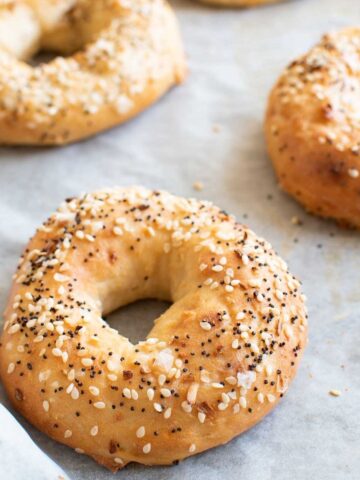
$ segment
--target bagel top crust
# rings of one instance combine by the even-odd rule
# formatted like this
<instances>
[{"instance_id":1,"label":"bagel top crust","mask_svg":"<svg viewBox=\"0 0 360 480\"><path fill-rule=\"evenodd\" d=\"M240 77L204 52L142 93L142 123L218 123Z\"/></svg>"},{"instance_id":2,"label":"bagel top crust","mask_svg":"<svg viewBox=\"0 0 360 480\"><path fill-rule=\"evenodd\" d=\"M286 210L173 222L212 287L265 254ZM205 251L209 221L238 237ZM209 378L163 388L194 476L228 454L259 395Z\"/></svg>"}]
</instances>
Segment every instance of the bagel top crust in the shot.
<instances>
[{"instance_id":1,"label":"bagel top crust","mask_svg":"<svg viewBox=\"0 0 360 480\"><path fill-rule=\"evenodd\" d=\"M11 402L30 422L56 440L87 454L109 468L116 470L131 462L147 464L168 464L223 443L254 425L275 406L293 378L307 338L307 316L299 283L288 271L285 262L276 255L269 244L226 213L208 202L176 197L167 193L139 188L105 190L68 200L38 229L21 258L6 311L0 350L0 373ZM134 345L106 323L101 316L139 298L158 298L173 302L172 306L156 321L146 340Z\"/></svg>"},{"instance_id":2,"label":"bagel top crust","mask_svg":"<svg viewBox=\"0 0 360 480\"><path fill-rule=\"evenodd\" d=\"M311 212L321 216L334 218L342 224L360 228L360 118L359 114L360 96L360 28L348 28L339 32L325 35L320 42L306 54L291 63L281 76L270 94L266 116L265 127L269 152L282 187L297 199Z\"/></svg>"},{"instance_id":3,"label":"bagel top crust","mask_svg":"<svg viewBox=\"0 0 360 480\"><path fill-rule=\"evenodd\" d=\"M128 120L152 103L175 84L183 80L186 69L182 44L175 16L169 5L163 0L72 0L52 2L48 0L19 0L0 4L0 143L45 145L64 144L83 138ZM32 66L18 59L27 57L39 50L52 51L61 54L49 63Z\"/></svg>"}]
</instances>

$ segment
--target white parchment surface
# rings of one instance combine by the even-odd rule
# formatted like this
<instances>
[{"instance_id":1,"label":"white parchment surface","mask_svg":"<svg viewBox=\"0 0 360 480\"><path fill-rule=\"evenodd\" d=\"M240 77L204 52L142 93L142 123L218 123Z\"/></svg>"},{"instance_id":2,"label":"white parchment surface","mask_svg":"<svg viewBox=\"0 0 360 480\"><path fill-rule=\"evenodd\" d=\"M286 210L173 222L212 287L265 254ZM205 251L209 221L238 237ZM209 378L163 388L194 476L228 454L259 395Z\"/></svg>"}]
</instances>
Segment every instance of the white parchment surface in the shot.
<instances>
[{"instance_id":1,"label":"white parchment surface","mask_svg":"<svg viewBox=\"0 0 360 480\"><path fill-rule=\"evenodd\" d=\"M279 190L265 148L262 130L263 113L268 92L283 67L317 41L326 31L360 23L360 0L295 0L253 10L221 10L209 8L190 0L174 1L181 25L191 72L185 84L173 90L153 107L129 123L92 139L61 149L0 148L0 310L4 309L11 278L19 256L29 236L65 197L106 186L140 184L153 188L163 188L180 195L201 197L212 201L235 215L269 240L303 282L310 309L310 341L298 375L282 403L262 422L250 431L226 445L191 458L174 467L148 468L137 465L130 466L114 476L88 458L50 440L16 415L35 441L73 480L138 479L158 480L179 479L303 480L315 478L321 480L358 479L360 470L360 233L341 230L333 224L308 216L298 205ZM167 305L156 302L144 302L128 307L110 317L111 324L133 340L145 337L154 319ZM191 186L196 181L202 181L205 189L198 193ZM11 459L0 451L0 464L4 468ZM302 226L291 224L291 218L296 215L304 222ZM329 395L330 389L339 389L343 394L336 398ZM0 390L0 399L10 408L4 395Z\"/></svg>"}]
</instances>

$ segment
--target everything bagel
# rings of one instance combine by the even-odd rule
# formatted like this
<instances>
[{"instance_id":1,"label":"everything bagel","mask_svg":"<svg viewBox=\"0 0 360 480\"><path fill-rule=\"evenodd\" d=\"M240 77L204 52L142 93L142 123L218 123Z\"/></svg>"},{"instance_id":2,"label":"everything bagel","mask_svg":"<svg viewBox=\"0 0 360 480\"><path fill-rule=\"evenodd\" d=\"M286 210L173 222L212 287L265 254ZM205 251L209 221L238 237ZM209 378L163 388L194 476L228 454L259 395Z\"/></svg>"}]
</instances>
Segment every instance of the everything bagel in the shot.
<instances>
[{"instance_id":1,"label":"everything bagel","mask_svg":"<svg viewBox=\"0 0 360 480\"><path fill-rule=\"evenodd\" d=\"M360 99L360 28L349 28L339 32L324 36L320 42L306 54L290 64L273 88L269 98L265 126L268 149L280 183L283 189L298 200L310 212L320 216L334 219L343 225L360 228L360 119L358 106Z\"/></svg>"},{"instance_id":2,"label":"everything bagel","mask_svg":"<svg viewBox=\"0 0 360 480\"><path fill-rule=\"evenodd\" d=\"M56 145L73 142L128 120L151 104L175 84L182 81L186 71L180 35L173 12L164 0L135 0L130 2L123 0L0 0L0 144ZM60 56L46 64L33 67L22 61L40 50L52 51L68 57Z\"/></svg>"},{"instance_id":3,"label":"everything bagel","mask_svg":"<svg viewBox=\"0 0 360 480\"><path fill-rule=\"evenodd\" d=\"M299 283L288 271L285 262L276 255L269 244L226 213L208 202L176 197L167 193L139 188L117 188L68 199L37 231L21 258L5 314L5 323L0 345L0 374L11 402L29 421L52 438L92 457L110 469L120 469L130 462L149 464L169 464L228 441L255 424L277 404L294 376L307 339L307 316ZM157 298L173 302L172 306L156 321L146 340L134 345L106 323L101 316L140 298Z\"/></svg>"}]
</instances>

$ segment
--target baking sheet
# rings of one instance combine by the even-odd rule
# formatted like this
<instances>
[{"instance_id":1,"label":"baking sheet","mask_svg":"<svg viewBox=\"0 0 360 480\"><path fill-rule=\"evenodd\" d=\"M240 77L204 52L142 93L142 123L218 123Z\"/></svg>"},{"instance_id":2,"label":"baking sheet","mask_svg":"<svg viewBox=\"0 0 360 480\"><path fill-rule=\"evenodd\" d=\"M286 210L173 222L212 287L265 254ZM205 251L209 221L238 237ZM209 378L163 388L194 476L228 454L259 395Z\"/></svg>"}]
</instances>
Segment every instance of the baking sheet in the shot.
<instances>
[{"instance_id":1,"label":"baking sheet","mask_svg":"<svg viewBox=\"0 0 360 480\"><path fill-rule=\"evenodd\" d=\"M310 320L310 341L298 375L283 402L259 425L227 445L188 459L176 467L150 468L134 465L118 473L115 478L134 479L252 479L358 479L360 468L359 443L360 367L360 288L360 234L339 229L333 224L310 217L294 202L278 189L265 149L262 131L263 111L268 91L283 67L292 59L313 44L324 31L360 23L359 0L294 0L282 4L244 11L211 9L191 1L174 1L181 25L190 66L190 74L186 83L171 92L153 107L128 124L84 142L60 149L0 149L0 309L4 308L11 277L22 249L35 228L50 214L65 197L106 186L139 184L169 190L176 194L209 199L247 223L257 232L267 238L288 262L292 271L302 279L309 300ZM52 441L17 416L38 445L67 472L72 480L103 480L115 477L86 457ZM111 324L134 340L145 337L154 319L167 305L156 302L145 302L128 307L110 317ZM201 193L193 190L192 183L202 181L205 187ZM302 226L293 225L290 219L297 215L303 222ZM330 389L339 389L343 394L336 398L329 395ZM0 399L9 406L2 392Z\"/></svg>"}]
</instances>

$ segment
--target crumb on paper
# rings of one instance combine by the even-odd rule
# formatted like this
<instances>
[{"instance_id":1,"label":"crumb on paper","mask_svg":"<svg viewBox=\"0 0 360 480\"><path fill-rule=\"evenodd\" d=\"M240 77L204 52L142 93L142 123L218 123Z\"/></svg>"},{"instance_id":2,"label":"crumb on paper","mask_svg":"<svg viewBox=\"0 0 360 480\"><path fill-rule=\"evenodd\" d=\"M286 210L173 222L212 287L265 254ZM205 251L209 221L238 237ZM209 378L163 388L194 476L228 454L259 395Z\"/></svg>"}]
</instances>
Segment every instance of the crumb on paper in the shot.
<instances>
[{"instance_id":1,"label":"crumb on paper","mask_svg":"<svg viewBox=\"0 0 360 480\"><path fill-rule=\"evenodd\" d=\"M202 191L204 188L204 184L200 181L195 181L193 184L193 188L197 191Z\"/></svg>"},{"instance_id":2,"label":"crumb on paper","mask_svg":"<svg viewBox=\"0 0 360 480\"><path fill-rule=\"evenodd\" d=\"M336 389L333 389L329 391L329 394L332 396L337 397L341 396L341 391Z\"/></svg>"},{"instance_id":3,"label":"crumb on paper","mask_svg":"<svg viewBox=\"0 0 360 480\"><path fill-rule=\"evenodd\" d=\"M303 223L302 220L298 217L297 216L293 216L291 219L291 223L294 225L299 225L300 227Z\"/></svg>"},{"instance_id":4,"label":"crumb on paper","mask_svg":"<svg viewBox=\"0 0 360 480\"><path fill-rule=\"evenodd\" d=\"M222 130L221 129L220 125L216 124L214 124L212 128L212 129L214 133L218 133Z\"/></svg>"}]
</instances>

